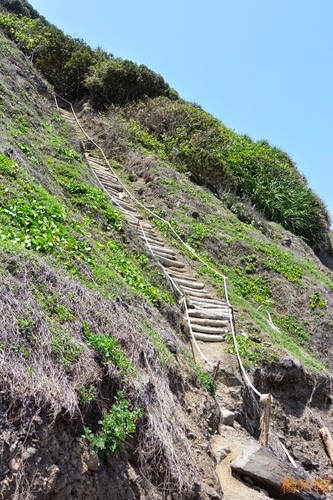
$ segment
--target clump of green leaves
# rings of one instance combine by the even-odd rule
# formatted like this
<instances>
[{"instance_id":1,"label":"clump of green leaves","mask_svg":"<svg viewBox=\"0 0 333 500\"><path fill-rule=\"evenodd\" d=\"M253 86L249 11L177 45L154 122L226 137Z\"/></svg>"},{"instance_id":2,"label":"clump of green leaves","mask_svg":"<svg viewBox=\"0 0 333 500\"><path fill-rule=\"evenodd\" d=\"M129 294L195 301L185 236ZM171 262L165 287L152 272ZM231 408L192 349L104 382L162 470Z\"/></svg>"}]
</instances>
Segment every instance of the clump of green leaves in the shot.
<instances>
[{"instance_id":1,"label":"clump of green leaves","mask_svg":"<svg viewBox=\"0 0 333 500\"><path fill-rule=\"evenodd\" d=\"M241 258L241 262L245 264L245 272L248 274L254 273L257 270L258 264L256 255L251 255Z\"/></svg>"},{"instance_id":2,"label":"clump of green leaves","mask_svg":"<svg viewBox=\"0 0 333 500\"><path fill-rule=\"evenodd\" d=\"M34 155L30 148L26 143L22 142L18 142L17 145L21 150L27 157L30 161L32 163L38 163L38 160Z\"/></svg>"},{"instance_id":3,"label":"clump of green leaves","mask_svg":"<svg viewBox=\"0 0 333 500\"><path fill-rule=\"evenodd\" d=\"M51 351L55 358L62 364L64 368L67 372L72 372L74 365L82 351L82 347L77 344L72 338L72 337L62 330L57 329L53 333L51 340Z\"/></svg>"},{"instance_id":4,"label":"clump of green leaves","mask_svg":"<svg viewBox=\"0 0 333 500\"><path fill-rule=\"evenodd\" d=\"M140 408L132 409L130 402L125 397L123 391L118 391L115 398L115 402L112 406L108 414L99 421L101 427L100 431L95 433L89 428L84 428L84 436L88 441L94 450L101 455L106 457L114 453L122 447L127 437L135 434L137 420L143 415L143 410Z\"/></svg>"},{"instance_id":5,"label":"clump of green leaves","mask_svg":"<svg viewBox=\"0 0 333 500\"><path fill-rule=\"evenodd\" d=\"M296 265L292 261L292 255L286 252L280 250L272 245L262 243L255 248L267 256L266 260L263 264L266 269L273 270L284 276L288 281L293 282L298 282L302 277L304 273L304 269Z\"/></svg>"},{"instance_id":6,"label":"clump of green leaves","mask_svg":"<svg viewBox=\"0 0 333 500\"><path fill-rule=\"evenodd\" d=\"M208 237L212 235L212 230L206 225L202 223L197 223L199 224L193 224L192 227L192 232L188 240L188 242L192 247L196 248L200 248L203 240Z\"/></svg>"},{"instance_id":7,"label":"clump of green leaves","mask_svg":"<svg viewBox=\"0 0 333 500\"><path fill-rule=\"evenodd\" d=\"M87 386L83 385L78 385L75 389L78 396L79 402L83 405L88 405L91 403L96 400L97 394L97 390L95 386L91 384Z\"/></svg>"},{"instance_id":8,"label":"clump of green leaves","mask_svg":"<svg viewBox=\"0 0 333 500\"><path fill-rule=\"evenodd\" d=\"M295 317L284 317L280 316L275 318L275 324L280 328L289 334L300 339L301 342L307 340L308 340L309 336L307 332L307 326L308 326L306 322L297 320Z\"/></svg>"},{"instance_id":9,"label":"clump of green leaves","mask_svg":"<svg viewBox=\"0 0 333 500\"><path fill-rule=\"evenodd\" d=\"M98 352L103 364L111 363L124 375L134 375L135 371L133 366L126 356L125 352L120 347L119 342L115 338L111 337L107 334L96 334L91 331L89 324L83 322L82 331L88 345L97 352Z\"/></svg>"},{"instance_id":10,"label":"clump of green leaves","mask_svg":"<svg viewBox=\"0 0 333 500\"><path fill-rule=\"evenodd\" d=\"M312 296L310 300L310 306L311 312L313 312L317 310L323 310L327 309L327 299L323 298L321 298L318 292L315 292Z\"/></svg>"},{"instance_id":11,"label":"clump of green leaves","mask_svg":"<svg viewBox=\"0 0 333 500\"><path fill-rule=\"evenodd\" d=\"M200 366L196 365L196 373L198 378L212 396L215 396L217 388L217 382L213 380L212 374L203 372Z\"/></svg>"},{"instance_id":12,"label":"clump of green leaves","mask_svg":"<svg viewBox=\"0 0 333 500\"><path fill-rule=\"evenodd\" d=\"M86 186L85 184L76 181L72 181L67 183L62 183L72 196L71 200L73 204L90 216L93 216L103 214L105 218L104 229L107 230L115 229L120 232L124 230L123 221L123 217L120 211L111 207L108 198L100 189Z\"/></svg>"},{"instance_id":13,"label":"clump of green leaves","mask_svg":"<svg viewBox=\"0 0 333 500\"><path fill-rule=\"evenodd\" d=\"M169 293L160 290L156 287L150 284L144 277L142 273L133 260L126 253L125 249L115 242L110 242L107 244L112 251L112 268L118 272L124 279L126 283L143 294L148 300L154 304L158 304L162 301L172 303L173 299Z\"/></svg>"},{"instance_id":14,"label":"clump of green leaves","mask_svg":"<svg viewBox=\"0 0 333 500\"><path fill-rule=\"evenodd\" d=\"M251 340L247 337L241 335L237 335L236 337L238 348L239 353L241 357L253 363L257 366L262 356L263 352L265 348L260 344ZM233 338L232 334L225 334L225 340L231 345L227 348L227 352L231 354L237 354L233 342Z\"/></svg>"},{"instance_id":15,"label":"clump of green leaves","mask_svg":"<svg viewBox=\"0 0 333 500\"><path fill-rule=\"evenodd\" d=\"M270 287L266 283L264 279L257 277L247 276L240 279L234 280L233 279L233 283L242 297L251 297L257 302L261 304L266 304L270 301L271 291Z\"/></svg>"},{"instance_id":16,"label":"clump of green leaves","mask_svg":"<svg viewBox=\"0 0 333 500\"><path fill-rule=\"evenodd\" d=\"M16 163L5 155L1 153L0 154L0 175L2 175L7 176L12 178L16 178L17 170L18 167Z\"/></svg>"}]
</instances>

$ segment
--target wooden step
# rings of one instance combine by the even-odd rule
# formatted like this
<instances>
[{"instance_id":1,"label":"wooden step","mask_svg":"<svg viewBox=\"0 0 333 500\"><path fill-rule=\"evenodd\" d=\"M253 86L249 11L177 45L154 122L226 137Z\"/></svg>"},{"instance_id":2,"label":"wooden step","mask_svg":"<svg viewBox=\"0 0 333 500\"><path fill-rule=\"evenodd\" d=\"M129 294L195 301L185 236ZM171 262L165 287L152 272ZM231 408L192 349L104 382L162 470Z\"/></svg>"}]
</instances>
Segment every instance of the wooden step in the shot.
<instances>
[{"instance_id":1,"label":"wooden step","mask_svg":"<svg viewBox=\"0 0 333 500\"><path fill-rule=\"evenodd\" d=\"M191 320L194 324L211 327L222 328L226 328L230 325L229 321L225 320L203 318L192 318Z\"/></svg>"},{"instance_id":2,"label":"wooden step","mask_svg":"<svg viewBox=\"0 0 333 500\"><path fill-rule=\"evenodd\" d=\"M158 239L146 236L140 234L140 238L145 241L148 240L148 242L154 244L162 246L164 245L163 241L159 240Z\"/></svg>"},{"instance_id":3,"label":"wooden step","mask_svg":"<svg viewBox=\"0 0 333 500\"><path fill-rule=\"evenodd\" d=\"M182 274L181 272L175 271L170 271L172 272L168 273L172 275L172 277L177 278L186 279L184 280L196 282L198 280L194 277L190 276L187 274Z\"/></svg>"},{"instance_id":4,"label":"wooden step","mask_svg":"<svg viewBox=\"0 0 333 500\"><path fill-rule=\"evenodd\" d=\"M221 305L227 307L227 303L225 301L216 299L206 299L208 300L203 300L200 302L205 303L206 303L210 305L214 305L214 304L219 306Z\"/></svg>"},{"instance_id":5,"label":"wooden step","mask_svg":"<svg viewBox=\"0 0 333 500\"><path fill-rule=\"evenodd\" d=\"M174 278L178 285L182 285L188 288L196 290L203 290L205 286L203 283L197 282L189 281L185 279L180 278L176 277L178 278Z\"/></svg>"},{"instance_id":6,"label":"wooden step","mask_svg":"<svg viewBox=\"0 0 333 500\"><path fill-rule=\"evenodd\" d=\"M188 309L188 314L190 318L197 318L210 319L229 320L229 316L228 312L226 312L219 310L215 312L209 311L203 311L196 309Z\"/></svg>"},{"instance_id":7,"label":"wooden step","mask_svg":"<svg viewBox=\"0 0 333 500\"><path fill-rule=\"evenodd\" d=\"M89 162L93 162L97 164L98 165L104 166L106 165L106 161L102 158L97 158L86 154L86 156Z\"/></svg>"},{"instance_id":8,"label":"wooden step","mask_svg":"<svg viewBox=\"0 0 333 500\"><path fill-rule=\"evenodd\" d=\"M157 253L161 253L163 255L165 254L167 257L169 254L170 258L175 256L175 252L167 248L162 247L155 245L150 245L152 250Z\"/></svg>"},{"instance_id":9,"label":"wooden step","mask_svg":"<svg viewBox=\"0 0 333 500\"><path fill-rule=\"evenodd\" d=\"M194 338L197 340L207 342L221 342L225 341L224 337L220 335L212 335L195 332L193 332Z\"/></svg>"},{"instance_id":10,"label":"wooden step","mask_svg":"<svg viewBox=\"0 0 333 500\"><path fill-rule=\"evenodd\" d=\"M201 299L195 299L191 300L192 305L195 307L203 309L223 309L228 310L227 304L223 303L221 303L211 302L209 301L214 299L207 299L203 298Z\"/></svg>"},{"instance_id":11,"label":"wooden step","mask_svg":"<svg viewBox=\"0 0 333 500\"><path fill-rule=\"evenodd\" d=\"M205 294L209 293L205 290L200 291L196 291L192 289L187 288L182 285L179 285L179 286L186 296L190 299L192 298L190 297L195 297L199 298L203 297L207 297L207 295Z\"/></svg>"},{"instance_id":12,"label":"wooden step","mask_svg":"<svg viewBox=\"0 0 333 500\"><path fill-rule=\"evenodd\" d=\"M123 189L119 184L108 182L102 182L103 186L107 189L109 188L114 190L118 192L122 192L123 190Z\"/></svg>"},{"instance_id":13,"label":"wooden step","mask_svg":"<svg viewBox=\"0 0 333 500\"><path fill-rule=\"evenodd\" d=\"M158 258L162 265L166 267L182 268L185 267L184 263L174 260L169 259L161 256L158 256Z\"/></svg>"},{"instance_id":14,"label":"wooden step","mask_svg":"<svg viewBox=\"0 0 333 500\"><path fill-rule=\"evenodd\" d=\"M120 185L118 178L112 174L107 172L103 173L105 172L102 173L96 169L93 168L93 170L97 176L101 181L101 182L105 182L110 181L114 183L118 183Z\"/></svg>"},{"instance_id":15,"label":"wooden step","mask_svg":"<svg viewBox=\"0 0 333 500\"><path fill-rule=\"evenodd\" d=\"M229 332L227 328L217 328L209 326L205 326L194 323L191 322L191 327L193 332L203 333L208 334L222 335Z\"/></svg>"},{"instance_id":16,"label":"wooden step","mask_svg":"<svg viewBox=\"0 0 333 500\"><path fill-rule=\"evenodd\" d=\"M118 200L117 198L117 203L125 209L131 212L133 212L137 213L136 207L135 209L132 205L130 205L119 198Z\"/></svg>"}]
</instances>

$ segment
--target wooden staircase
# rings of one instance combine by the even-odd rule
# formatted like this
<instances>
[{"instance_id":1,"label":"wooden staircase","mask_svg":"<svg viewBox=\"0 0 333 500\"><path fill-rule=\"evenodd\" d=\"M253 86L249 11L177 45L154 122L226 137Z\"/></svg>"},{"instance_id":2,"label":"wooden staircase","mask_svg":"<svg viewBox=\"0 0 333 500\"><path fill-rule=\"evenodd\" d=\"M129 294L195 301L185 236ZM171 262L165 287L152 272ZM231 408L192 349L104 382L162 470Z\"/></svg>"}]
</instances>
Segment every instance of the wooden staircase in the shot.
<instances>
[{"instance_id":1,"label":"wooden staircase","mask_svg":"<svg viewBox=\"0 0 333 500\"><path fill-rule=\"evenodd\" d=\"M121 211L126 219L136 230L154 257L159 261L165 273L181 292L186 302L186 320L193 336L196 340L210 342L220 342L224 340L224 335L230 331L230 310L226 302L214 296L198 278L194 271L185 263L180 253L167 246L163 238L156 230L149 220L145 220L138 210L138 206L125 190L117 176L112 173L105 159L93 157L89 151L85 151L86 158L91 169L101 186L111 199L115 207ZM59 108L62 115L67 121L75 127L81 137L83 132L79 125L77 120L72 112Z\"/></svg>"}]
</instances>

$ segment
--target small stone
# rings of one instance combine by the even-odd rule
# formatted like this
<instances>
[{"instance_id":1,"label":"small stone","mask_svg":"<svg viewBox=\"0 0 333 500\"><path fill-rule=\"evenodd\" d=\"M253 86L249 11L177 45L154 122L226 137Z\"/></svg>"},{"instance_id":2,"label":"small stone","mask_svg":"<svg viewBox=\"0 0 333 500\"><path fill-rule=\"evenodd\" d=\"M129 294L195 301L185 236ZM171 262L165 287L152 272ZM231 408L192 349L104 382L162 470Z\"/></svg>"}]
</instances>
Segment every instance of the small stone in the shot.
<instances>
[{"instance_id":1,"label":"small stone","mask_svg":"<svg viewBox=\"0 0 333 500\"><path fill-rule=\"evenodd\" d=\"M169 339L166 341L166 345L168 349L173 355L177 356L178 351L178 347L176 343L173 339Z\"/></svg>"},{"instance_id":2,"label":"small stone","mask_svg":"<svg viewBox=\"0 0 333 500\"><path fill-rule=\"evenodd\" d=\"M217 464L218 464L227 457L227 455L231 452L229 448L225 447L224 447L219 450L215 452L214 451L214 456Z\"/></svg>"},{"instance_id":3,"label":"small stone","mask_svg":"<svg viewBox=\"0 0 333 500\"><path fill-rule=\"evenodd\" d=\"M19 470L21 464L19 460L12 458L9 463L9 467L11 470L11 471L15 473L16 472Z\"/></svg>"},{"instance_id":4,"label":"small stone","mask_svg":"<svg viewBox=\"0 0 333 500\"><path fill-rule=\"evenodd\" d=\"M33 447L28 447L27 449L22 452L22 458L24 459L28 459L33 456L37 453L37 449Z\"/></svg>"},{"instance_id":5,"label":"small stone","mask_svg":"<svg viewBox=\"0 0 333 500\"><path fill-rule=\"evenodd\" d=\"M202 484L201 487L201 491L206 494L207 497L211 500L221 500L222 498L222 497L218 492L208 485Z\"/></svg>"},{"instance_id":6,"label":"small stone","mask_svg":"<svg viewBox=\"0 0 333 500\"><path fill-rule=\"evenodd\" d=\"M17 442L16 442L12 444L11 444L9 449L10 453L14 453L17 447Z\"/></svg>"},{"instance_id":7,"label":"small stone","mask_svg":"<svg viewBox=\"0 0 333 500\"><path fill-rule=\"evenodd\" d=\"M228 410L222 410L221 415L223 424L229 426L233 426L235 419L235 413L232 412Z\"/></svg>"},{"instance_id":8,"label":"small stone","mask_svg":"<svg viewBox=\"0 0 333 500\"><path fill-rule=\"evenodd\" d=\"M100 461L98 455L95 453L90 453L86 461L86 463L89 471L96 472L99 470L100 466Z\"/></svg>"}]
</instances>

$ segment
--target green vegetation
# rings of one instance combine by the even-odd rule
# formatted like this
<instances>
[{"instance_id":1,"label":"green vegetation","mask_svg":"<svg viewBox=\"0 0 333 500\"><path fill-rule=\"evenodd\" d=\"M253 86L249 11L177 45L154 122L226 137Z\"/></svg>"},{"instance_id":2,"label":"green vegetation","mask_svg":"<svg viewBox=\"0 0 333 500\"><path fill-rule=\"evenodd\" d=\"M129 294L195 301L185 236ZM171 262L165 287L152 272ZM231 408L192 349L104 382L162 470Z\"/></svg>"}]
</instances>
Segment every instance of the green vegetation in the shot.
<instances>
[{"instance_id":1,"label":"green vegetation","mask_svg":"<svg viewBox=\"0 0 333 500\"><path fill-rule=\"evenodd\" d=\"M270 302L271 291L269 285L262 278L254 277L244 277L237 280L233 280L233 283L239 292L242 297L251 297L257 302L261 304L269 304Z\"/></svg>"},{"instance_id":2,"label":"green vegetation","mask_svg":"<svg viewBox=\"0 0 333 500\"><path fill-rule=\"evenodd\" d=\"M193 180L208 187L222 199L225 192L230 189L241 198L249 200L252 205L269 219L279 223L297 235L302 236L307 243L315 249L326 248L331 251L327 241L330 220L329 215L323 203L311 190L287 154L264 141L255 142L246 136L240 136L226 127L220 122L195 105L179 100L172 102L164 96L136 105L129 105L126 109L127 115L139 123L143 132L136 135L139 143L145 136L145 147L165 158L182 171L189 171ZM245 222L251 223L254 217L235 199L228 208L233 211Z\"/></svg>"},{"instance_id":3,"label":"green vegetation","mask_svg":"<svg viewBox=\"0 0 333 500\"><path fill-rule=\"evenodd\" d=\"M180 171L189 172L194 181L207 187L227 202L227 206L244 222L250 224L260 223L253 210L248 210L242 200L246 201L270 220L280 223L283 227L302 237L315 251L324 250L332 253L332 246L329 237L330 218L324 204L310 189L305 178L300 174L292 160L287 154L265 141L254 141L248 137L237 134L197 106L179 99L175 91L168 86L162 77L143 65L139 66L131 61L116 58L100 49L93 50L81 40L70 38L19 2L16 8L7 0L6 4L7 10L29 16L23 18L11 13L0 15L0 26L62 95L74 99L88 93L92 103L96 108L106 109L111 106L122 106L119 116L126 125L134 146L148 153L154 153ZM21 148L32 161L37 161L26 143L19 142ZM21 120L15 128L23 133L30 124ZM66 150L60 148L57 153L66 155ZM194 239L194 245L200 244L200 238ZM234 196L226 195L230 190Z\"/></svg>"},{"instance_id":4,"label":"green vegetation","mask_svg":"<svg viewBox=\"0 0 333 500\"><path fill-rule=\"evenodd\" d=\"M217 382L213 380L212 374L203 372L200 366L196 365L196 374L198 378L204 386L212 396L215 396L217 388Z\"/></svg>"},{"instance_id":5,"label":"green vegetation","mask_svg":"<svg viewBox=\"0 0 333 500\"><path fill-rule=\"evenodd\" d=\"M34 63L41 72L56 88L59 92L68 97L75 98L82 96L85 92L89 91L93 103L97 106L102 108L111 104L123 104L131 100L141 99L145 96L154 97L164 95L177 99L177 93L169 87L162 77L143 65L138 65L130 61L115 58L110 54L100 49L93 50L81 40L66 36L63 32L36 15L32 15L23 9L8 9L21 14L21 18L11 13L0 15L0 25L6 33ZM8 0L6 7L10 7ZM32 16L26 18L27 14Z\"/></svg>"},{"instance_id":6,"label":"green vegetation","mask_svg":"<svg viewBox=\"0 0 333 500\"><path fill-rule=\"evenodd\" d=\"M127 358L124 352L120 348L119 342L115 339L106 334L93 334L90 327L86 322L82 326L82 331L88 345L93 349L98 352L104 364L110 363L116 367L122 375L134 375L135 371L131 362Z\"/></svg>"},{"instance_id":7,"label":"green vegetation","mask_svg":"<svg viewBox=\"0 0 333 500\"><path fill-rule=\"evenodd\" d=\"M58 361L62 364L64 368L67 372L72 372L74 365L83 349L81 346L77 345L70 335L69 335L64 331L59 329L55 329L51 341L52 349L52 353Z\"/></svg>"},{"instance_id":8,"label":"green vegetation","mask_svg":"<svg viewBox=\"0 0 333 500\"><path fill-rule=\"evenodd\" d=\"M81 385L80 385L76 387L76 391L78 395L79 401L82 405L88 405L95 401L97 397L97 390L95 386L91 384L87 386Z\"/></svg>"},{"instance_id":9,"label":"green vegetation","mask_svg":"<svg viewBox=\"0 0 333 500\"><path fill-rule=\"evenodd\" d=\"M239 355L245 360L249 363L253 363L255 366L259 366L259 362L264 360L266 356L265 347L259 343L253 341L247 337L240 335L236 336L238 347ZM233 338L231 334L224 335L226 341L231 344L226 350L231 354L236 354L235 348L233 342Z\"/></svg>"},{"instance_id":10,"label":"green vegetation","mask_svg":"<svg viewBox=\"0 0 333 500\"><path fill-rule=\"evenodd\" d=\"M275 317L275 324L280 328L289 334L297 339L302 343L310 338L307 332L308 324L293 317Z\"/></svg>"},{"instance_id":11,"label":"green vegetation","mask_svg":"<svg viewBox=\"0 0 333 500\"><path fill-rule=\"evenodd\" d=\"M127 437L133 435L135 432L137 420L144 414L141 408L132 409L130 403L125 397L122 391L118 391L115 400L116 402L112 405L108 414L99 421L101 427L101 431L94 433L90 428L85 428L85 432L84 436L88 441L94 450L103 456L108 456L114 453L122 447Z\"/></svg>"},{"instance_id":12,"label":"green vegetation","mask_svg":"<svg viewBox=\"0 0 333 500\"><path fill-rule=\"evenodd\" d=\"M107 245L111 251L110 256L112 260L112 268L122 276L127 284L141 293L154 304L157 304L162 301L173 303L174 301L173 297L167 292L161 291L156 287L150 284L145 278L135 262L129 256L125 248L118 243L117 242L109 241Z\"/></svg>"},{"instance_id":13,"label":"green vegetation","mask_svg":"<svg viewBox=\"0 0 333 500\"><path fill-rule=\"evenodd\" d=\"M327 299L323 298L321 298L318 292L315 292L311 298L310 301L310 308L312 312L317 311L315 310L326 309L327 307Z\"/></svg>"}]
</instances>

